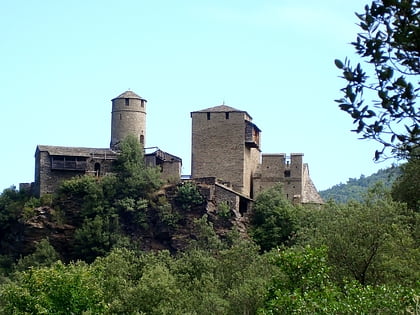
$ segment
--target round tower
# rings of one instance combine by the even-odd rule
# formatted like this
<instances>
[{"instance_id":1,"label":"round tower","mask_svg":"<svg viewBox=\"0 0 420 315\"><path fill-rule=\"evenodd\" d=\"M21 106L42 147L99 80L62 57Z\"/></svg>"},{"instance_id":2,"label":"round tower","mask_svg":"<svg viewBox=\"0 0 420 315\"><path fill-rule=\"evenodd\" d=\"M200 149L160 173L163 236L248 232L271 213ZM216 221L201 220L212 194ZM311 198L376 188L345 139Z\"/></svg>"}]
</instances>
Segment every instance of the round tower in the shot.
<instances>
[{"instance_id":1,"label":"round tower","mask_svg":"<svg viewBox=\"0 0 420 315\"><path fill-rule=\"evenodd\" d=\"M143 146L145 145L146 133L146 105L147 101L132 91L126 91L112 100L111 139L110 145L111 149L118 149L118 144L129 135L135 136Z\"/></svg>"}]
</instances>

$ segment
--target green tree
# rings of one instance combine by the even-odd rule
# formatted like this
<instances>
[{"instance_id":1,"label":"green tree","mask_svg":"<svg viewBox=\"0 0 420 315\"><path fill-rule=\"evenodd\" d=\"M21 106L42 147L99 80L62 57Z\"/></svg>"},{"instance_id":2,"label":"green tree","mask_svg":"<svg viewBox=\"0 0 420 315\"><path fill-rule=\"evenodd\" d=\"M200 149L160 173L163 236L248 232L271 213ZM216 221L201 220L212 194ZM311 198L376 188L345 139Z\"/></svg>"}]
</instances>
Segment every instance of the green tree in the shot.
<instances>
[{"instance_id":1,"label":"green tree","mask_svg":"<svg viewBox=\"0 0 420 315\"><path fill-rule=\"evenodd\" d=\"M155 168L146 167L144 159L143 149L136 137L130 135L120 143L120 151L117 159L115 162L115 169L117 176L116 188L118 196L129 197L137 199L144 198L161 187L162 181L159 170Z\"/></svg>"},{"instance_id":2,"label":"green tree","mask_svg":"<svg viewBox=\"0 0 420 315\"><path fill-rule=\"evenodd\" d=\"M418 309L418 295L420 291L419 285L413 289L399 285L362 286L357 282L347 282L341 287L332 282L329 276L329 267L327 261L327 249L323 247L318 248L307 247L298 249L294 248L276 253L273 258L273 262L282 272L273 277L264 305L258 309L257 314L269 315L280 314L404 314L414 314Z\"/></svg>"},{"instance_id":3,"label":"green tree","mask_svg":"<svg viewBox=\"0 0 420 315\"><path fill-rule=\"evenodd\" d=\"M370 6L366 5L364 13L356 14L360 21L359 25L362 31L358 34L356 41L352 43L357 53L367 64L363 66L359 63L355 66L351 65L349 60L342 61L335 60L336 66L344 72L342 77L348 84L341 90L345 96L338 100L339 107L353 118L357 127L354 131L362 135L362 139L374 139L383 145L382 149L375 152L375 160L381 158L387 149L391 149L392 155L408 156L414 149L420 145L420 130L419 126L420 112L416 102L419 90L420 58L420 21L418 13L420 6L419 0L374 0Z\"/></svg>"},{"instance_id":4,"label":"green tree","mask_svg":"<svg viewBox=\"0 0 420 315\"><path fill-rule=\"evenodd\" d=\"M300 221L303 227L299 229L297 240L298 244L310 244L314 246L326 245L328 249L328 260L332 268L332 277L337 281L342 282L349 278L359 281L362 285L386 283L404 283L411 285L420 276L419 251L412 233L413 212L408 210L405 205L392 200L390 193L385 191L379 186L371 190L362 202L350 202L346 204L329 203L322 209L304 212Z\"/></svg>"},{"instance_id":5,"label":"green tree","mask_svg":"<svg viewBox=\"0 0 420 315\"><path fill-rule=\"evenodd\" d=\"M401 175L394 184L392 188L392 195L394 199L403 202L407 204L409 208L417 212L420 212L420 157L412 156L414 157L409 158L407 163L401 166L402 173Z\"/></svg>"},{"instance_id":6,"label":"green tree","mask_svg":"<svg viewBox=\"0 0 420 315\"><path fill-rule=\"evenodd\" d=\"M196 184L191 182L186 182L181 184L177 187L175 199L176 204L183 210L191 210L195 206L203 204L205 200L201 194Z\"/></svg>"},{"instance_id":7,"label":"green tree","mask_svg":"<svg viewBox=\"0 0 420 315\"><path fill-rule=\"evenodd\" d=\"M119 220L117 215L109 216L102 216L98 215L92 219L90 218L86 218L81 227L75 231L74 244L75 252L74 254L75 258L82 259L87 262L91 262L98 256L103 256L110 252L113 247L128 246L129 242L127 238L123 234L120 227Z\"/></svg>"},{"instance_id":8,"label":"green tree","mask_svg":"<svg viewBox=\"0 0 420 315\"><path fill-rule=\"evenodd\" d=\"M254 241L260 246L263 251L266 251L281 245L290 243L297 226L296 217L296 210L290 202L284 198L282 191L281 186L276 186L274 187L262 192L257 196L253 209L253 213L251 219L251 234Z\"/></svg>"},{"instance_id":9,"label":"green tree","mask_svg":"<svg viewBox=\"0 0 420 315\"><path fill-rule=\"evenodd\" d=\"M97 277L90 267L84 263L80 263L65 265L59 261L50 267L34 268L18 273L14 281L1 287L0 292L0 313L5 315L26 314L55 314L60 315L89 313L90 314L104 314L108 306L103 301L103 292L98 283Z\"/></svg>"},{"instance_id":10,"label":"green tree","mask_svg":"<svg viewBox=\"0 0 420 315\"><path fill-rule=\"evenodd\" d=\"M58 253L50 243L48 239L42 239L36 246L35 251L31 254L26 256L19 259L16 265L15 269L21 271L28 269L30 267L35 267L50 266L54 263L60 260L60 257Z\"/></svg>"}]
</instances>

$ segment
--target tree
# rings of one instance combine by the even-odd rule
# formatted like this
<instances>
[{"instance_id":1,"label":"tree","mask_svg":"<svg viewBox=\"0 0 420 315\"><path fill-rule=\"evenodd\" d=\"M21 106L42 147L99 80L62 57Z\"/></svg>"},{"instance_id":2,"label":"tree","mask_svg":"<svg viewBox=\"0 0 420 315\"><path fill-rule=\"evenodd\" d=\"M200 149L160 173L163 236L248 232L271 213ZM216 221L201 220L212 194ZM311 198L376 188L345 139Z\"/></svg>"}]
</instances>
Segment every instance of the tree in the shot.
<instances>
[{"instance_id":1,"label":"tree","mask_svg":"<svg viewBox=\"0 0 420 315\"><path fill-rule=\"evenodd\" d=\"M414 315L418 306L419 287L410 288L399 285L363 286L356 282L346 282L343 286L339 286L331 281L328 274L329 268L327 261L327 251L325 247L313 248L309 246L302 249L293 248L277 252L273 258L273 262L282 273L274 276L263 306L259 308L257 314L263 315L286 314L400 314L405 313Z\"/></svg>"},{"instance_id":2,"label":"tree","mask_svg":"<svg viewBox=\"0 0 420 315\"><path fill-rule=\"evenodd\" d=\"M415 211L420 213L420 180L419 182L420 174L420 158L416 157L411 157L406 164L402 165L401 168L402 172L401 176L397 179L392 188L392 195L394 199L406 203L409 208Z\"/></svg>"},{"instance_id":3,"label":"tree","mask_svg":"<svg viewBox=\"0 0 420 315\"><path fill-rule=\"evenodd\" d=\"M347 279L356 280L363 285L389 283L405 283L411 285L420 275L419 257L420 253L413 230L415 227L413 211L407 210L405 204L393 201L389 192L384 191L379 185L370 190L363 202L350 202L346 204L329 203L324 208L317 211L313 210L301 215L304 221L298 233L297 244L309 244L313 246L327 245L328 249L328 260L332 267L332 278L339 282L343 282Z\"/></svg>"},{"instance_id":4,"label":"tree","mask_svg":"<svg viewBox=\"0 0 420 315\"><path fill-rule=\"evenodd\" d=\"M147 197L149 193L153 192L160 188L162 184L162 180L159 172L157 168L146 167L144 159L143 149L141 145L134 136L129 135L121 142L119 155L115 163L115 170L117 174L117 181L116 185L117 195L128 196L134 198L142 198Z\"/></svg>"},{"instance_id":5,"label":"tree","mask_svg":"<svg viewBox=\"0 0 420 315\"><path fill-rule=\"evenodd\" d=\"M336 101L341 109L346 112L354 119L353 123L357 125L356 129L351 131L361 134L362 139L372 139L382 144L382 149L375 152L375 159L385 158L390 148L392 156L400 156L405 157L420 145L420 130L419 126L420 112L416 102L418 96L419 86L420 62L420 22L418 12L420 5L420 0L374 0L370 7L366 5L364 13L356 14L360 21L359 25L362 30L357 36L356 41L352 43L358 55L367 63L366 69L359 62L356 66L352 66L347 58L344 62L335 59L336 66L342 70L342 78L348 83L342 90L344 97Z\"/></svg>"},{"instance_id":6,"label":"tree","mask_svg":"<svg viewBox=\"0 0 420 315\"><path fill-rule=\"evenodd\" d=\"M0 314L66 314L104 314L108 307L103 301L103 292L96 276L91 267L81 262L67 265L58 262L49 267L43 267L30 269L27 271L19 272L13 282L7 284L0 288Z\"/></svg>"},{"instance_id":7,"label":"tree","mask_svg":"<svg viewBox=\"0 0 420 315\"><path fill-rule=\"evenodd\" d=\"M260 246L263 251L266 251L281 245L289 243L296 229L296 219L295 215L296 210L293 205L284 198L281 186L275 186L259 194L256 199L251 220L251 234L255 242Z\"/></svg>"}]
</instances>

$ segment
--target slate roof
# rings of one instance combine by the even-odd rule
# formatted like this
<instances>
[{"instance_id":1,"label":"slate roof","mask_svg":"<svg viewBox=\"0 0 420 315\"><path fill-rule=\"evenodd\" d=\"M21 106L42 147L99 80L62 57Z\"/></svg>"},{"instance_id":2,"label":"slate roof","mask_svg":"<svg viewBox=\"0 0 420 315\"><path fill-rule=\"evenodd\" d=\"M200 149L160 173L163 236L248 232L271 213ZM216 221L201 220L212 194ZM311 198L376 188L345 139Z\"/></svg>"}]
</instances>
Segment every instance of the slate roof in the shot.
<instances>
[{"instance_id":1,"label":"slate roof","mask_svg":"<svg viewBox=\"0 0 420 315\"><path fill-rule=\"evenodd\" d=\"M192 113L204 113L211 112L215 113L228 112L237 112L244 113L252 119L252 118L246 111L240 110L237 109L226 105L218 105L220 106L216 106L212 107L197 111L193 111Z\"/></svg>"},{"instance_id":2,"label":"slate roof","mask_svg":"<svg viewBox=\"0 0 420 315\"><path fill-rule=\"evenodd\" d=\"M100 155L117 156L116 152L108 148L97 148L75 147L54 146L44 145L38 145L36 149L37 152L47 152L51 155L60 156L68 156L89 157L95 155Z\"/></svg>"},{"instance_id":3,"label":"slate roof","mask_svg":"<svg viewBox=\"0 0 420 315\"><path fill-rule=\"evenodd\" d=\"M111 100L119 99L124 98L122 99L128 98L135 99L146 100L132 91L130 90L128 90L113 99Z\"/></svg>"},{"instance_id":4,"label":"slate roof","mask_svg":"<svg viewBox=\"0 0 420 315\"><path fill-rule=\"evenodd\" d=\"M149 153L145 154L146 158L148 156L155 156L159 158L164 161L175 161L183 163L181 158L158 149L156 151Z\"/></svg>"}]
</instances>

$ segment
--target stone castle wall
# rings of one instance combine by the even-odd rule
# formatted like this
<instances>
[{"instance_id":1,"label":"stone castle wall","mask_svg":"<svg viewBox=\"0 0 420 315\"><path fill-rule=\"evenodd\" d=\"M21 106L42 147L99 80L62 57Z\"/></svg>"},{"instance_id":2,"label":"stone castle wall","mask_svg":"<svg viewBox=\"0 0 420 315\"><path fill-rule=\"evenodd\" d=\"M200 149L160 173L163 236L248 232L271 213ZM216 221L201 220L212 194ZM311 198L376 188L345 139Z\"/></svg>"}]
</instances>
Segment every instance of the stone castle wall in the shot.
<instances>
[{"instance_id":1,"label":"stone castle wall","mask_svg":"<svg viewBox=\"0 0 420 315\"><path fill-rule=\"evenodd\" d=\"M254 148L250 149L245 147L245 123L247 116L244 112L239 111L235 112L205 112L201 111L191 113L192 119L192 177L194 178L214 176L224 181L230 182L235 190L244 194L249 195L251 184L251 174L255 166L253 164L257 158L255 153L251 152Z\"/></svg>"}]
</instances>

